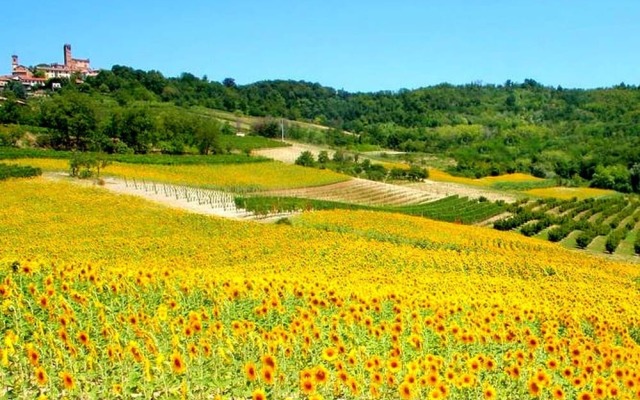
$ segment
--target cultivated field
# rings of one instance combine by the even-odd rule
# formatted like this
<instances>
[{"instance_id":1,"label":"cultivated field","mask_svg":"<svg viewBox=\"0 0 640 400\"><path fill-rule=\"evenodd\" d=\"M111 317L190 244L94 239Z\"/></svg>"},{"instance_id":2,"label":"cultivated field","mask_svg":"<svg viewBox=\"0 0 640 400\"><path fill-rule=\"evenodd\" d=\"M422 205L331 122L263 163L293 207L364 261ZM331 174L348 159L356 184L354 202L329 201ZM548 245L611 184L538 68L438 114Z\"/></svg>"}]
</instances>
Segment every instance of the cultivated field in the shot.
<instances>
[{"instance_id":1,"label":"cultivated field","mask_svg":"<svg viewBox=\"0 0 640 400\"><path fill-rule=\"evenodd\" d=\"M640 385L640 318L640 281L637 266L595 258L521 235L371 211L330 211L306 213L291 220L291 225L261 225L190 214L156 205L136 197L113 194L103 189L33 178L0 182L0 323L3 328L0 346L0 391L4 397L169 398L342 398L346 399L479 398L609 398L637 396Z\"/></svg>"},{"instance_id":2,"label":"cultivated field","mask_svg":"<svg viewBox=\"0 0 640 400\"><path fill-rule=\"evenodd\" d=\"M408 187L389 184L362 179L355 178L347 181L330 185L307 188L285 190L271 191L260 193L266 196L298 197L322 200L337 201L357 204L372 205L397 205L418 204L446 197L441 195Z\"/></svg>"},{"instance_id":3,"label":"cultivated field","mask_svg":"<svg viewBox=\"0 0 640 400\"><path fill-rule=\"evenodd\" d=\"M351 179L350 177L327 170L312 169L275 162L262 162L258 163L207 165L138 165L122 163L114 163L105 169L105 175L131 179L145 180L159 182L240 192L294 188L326 185ZM57 159L17 159L10 162L19 165L29 165L41 168L45 171L69 171L69 160Z\"/></svg>"}]
</instances>

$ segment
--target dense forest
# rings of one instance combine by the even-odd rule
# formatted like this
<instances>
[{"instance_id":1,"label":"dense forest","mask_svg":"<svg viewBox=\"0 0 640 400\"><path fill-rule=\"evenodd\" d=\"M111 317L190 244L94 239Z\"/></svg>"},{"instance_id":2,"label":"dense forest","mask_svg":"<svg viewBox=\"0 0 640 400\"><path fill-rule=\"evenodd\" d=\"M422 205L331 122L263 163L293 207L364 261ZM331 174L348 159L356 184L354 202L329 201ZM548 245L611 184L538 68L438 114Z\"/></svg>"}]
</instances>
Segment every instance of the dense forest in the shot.
<instances>
[{"instance_id":1,"label":"dense forest","mask_svg":"<svg viewBox=\"0 0 640 400\"><path fill-rule=\"evenodd\" d=\"M145 152L156 146L167 152L179 153L190 147L206 152L217 152L214 133L230 127L206 125L215 123L178 110L187 110L195 106L224 110L240 115L283 117L293 120L312 122L336 128L322 140L333 146L374 145L402 151L434 154L453 158L457 162L450 172L477 177L520 171L557 179L569 184L585 184L627 192L640 191L640 87L621 84L611 88L585 90L547 87L531 79L518 83L507 81L501 85L479 84L455 85L445 84L418 89L367 93L352 93L306 82L290 81L265 81L239 86L230 77L218 83L186 73L170 79L155 71L143 71L121 66L115 66L78 85L65 84L62 90L48 98L30 99L26 107L11 99L23 96L18 89L0 109L0 123L16 123L47 128L50 133L48 145L61 148L89 148L97 144L108 151L126 151ZM151 113L145 103L172 103L179 107L158 114ZM340 130L349 131L352 135L334 134Z\"/></svg>"}]
</instances>

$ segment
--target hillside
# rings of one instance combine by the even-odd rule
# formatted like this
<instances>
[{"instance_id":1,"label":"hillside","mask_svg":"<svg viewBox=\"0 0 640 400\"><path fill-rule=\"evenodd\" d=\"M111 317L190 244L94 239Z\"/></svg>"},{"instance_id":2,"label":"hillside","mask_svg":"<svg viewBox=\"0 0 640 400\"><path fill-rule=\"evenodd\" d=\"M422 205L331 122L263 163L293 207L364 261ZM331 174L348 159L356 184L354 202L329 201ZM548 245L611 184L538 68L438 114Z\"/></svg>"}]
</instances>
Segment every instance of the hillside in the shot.
<instances>
[{"instance_id":1,"label":"hillside","mask_svg":"<svg viewBox=\"0 0 640 400\"><path fill-rule=\"evenodd\" d=\"M519 235L369 211L334 211L309 213L293 220L293 225L263 225L212 218L170 210L133 197L37 179L0 181L0 266L1 322L4 326L0 378L4 391L31 398L45 391L49 395L110 397L117 392L143 396L234 397L303 395L352 398L375 397L522 398L552 397L585 398L602 392L634 396L640 362L638 267L590 257Z\"/></svg>"},{"instance_id":2,"label":"hillside","mask_svg":"<svg viewBox=\"0 0 640 400\"><path fill-rule=\"evenodd\" d=\"M307 82L281 81L264 81L246 85L236 85L231 78L221 83L198 78L187 73L175 78L167 78L155 71L142 71L122 66L116 66L79 86L69 85L52 98L33 101L26 108L9 99L0 109L0 123L18 123L46 128L48 139L43 144L61 148L102 148L111 152L130 150L143 153L154 149L172 153L221 150L208 134L217 129L246 131L262 123L254 117L289 118L288 138L362 150L384 148L453 159L448 172L472 178L515 172L529 173L539 177L557 179L565 185L590 186L624 192L638 192L640 185L640 145L638 131L640 92L636 86L622 84L615 87L585 90L547 87L531 78L519 83L509 81L498 85L442 85L395 92L351 93ZM229 123L216 128L208 124L212 117ZM157 103L176 106L156 114ZM75 117L76 121L60 119L60 109ZM264 133L274 137L281 135L277 129ZM117 139L119 146L109 144Z\"/></svg>"}]
</instances>

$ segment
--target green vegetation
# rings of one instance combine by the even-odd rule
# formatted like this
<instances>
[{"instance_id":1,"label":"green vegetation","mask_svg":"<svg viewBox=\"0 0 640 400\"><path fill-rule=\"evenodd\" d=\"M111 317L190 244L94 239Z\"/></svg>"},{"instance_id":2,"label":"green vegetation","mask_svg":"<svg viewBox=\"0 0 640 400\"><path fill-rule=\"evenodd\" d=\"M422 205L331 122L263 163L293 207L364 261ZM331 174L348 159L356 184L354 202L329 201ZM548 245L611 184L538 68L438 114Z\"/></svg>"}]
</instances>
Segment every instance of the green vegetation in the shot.
<instances>
[{"instance_id":1,"label":"green vegetation","mask_svg":"<svg viewBox=\"0 0 640 400\"><path fill-rule=\"evenodd\" d=\"M569 185L585 185L624 192L640 192L640 89L623 84L610 88L587 90L546 87L530 78L520 83L509 81L499 85L470 84L457 86L443 84L431 87L393 92L351 93L307 82L281 81L264 81L246 85L213 82L185 73L175 78L167 78L156 71L145 72L122 66L115 66L80 84L63 82L63 88L49 97L29 99L26 105L13 90L7 90L8 99L0 108L0 122L47 128L37 135L38 145L60 149L100 150L110 153L145 153L156 151L173 154L220 153L226 151L221 136L250 131L273 139L281 135L281 118L288 118L285 129L288 138L333 146L337 148L368 149L385 148L413 153L433 154L455 160L447 172L469 177L479 177L520 171L541 177L558 179ZM3 143L16 141L15 137L3 135Z\"/></svg>"},{"instance_id":2,"label":"green vegetation","mask_svg":"<svg viewBox=\"0 0 640 400\"><path fill-rule=\"evenodd\" d=\"M23 178L37 176L41 175L42 172L41 169L28 166L22 166L0 163L0 180L5 180L11 178Z\"/></svg>"},{"instance_id":3,"label":"green vegetation","mask_svg":"<svg viewBox=\"0 0 640 400\"><path fill-rule=\"evenodd\" d=\"M389 206L370 206L339 202L290 197L250 196L252 197L236 197L235 201L237 206L259 214L279 213L306 210L331 210L335 209L358 210L367 210L393 212L439 220L467 224L478 223L502 212L506 206L501 202L494 203L482 199L478 200L472 200L466 197L452 196L433 202L415 205L395 207Z\"/></svg>"},{"instance_id":4,"label":"green vegetation","mask_svg":"<svg viewBox=\"0 0 640 400\"><path fill-rule=\"evenodd\" d=\"M110 161L134 164L175 165L223 164L228 164L251 163L268 161L267 158L255 156L249 157L245 155L238 154L198 155L178 155L156 154L107 154L106 156ZM74 156L74 151L59 151L43 149L23 149L8 147L0 147L0 160L31 158L42 158L69 159Z\"/></svg>"},{"instance_id":5,"label":"green vegetation","mask_svg":"<svg viewBox=\"0 0 640 400\"><path fill-rule=\"evenodd\" d=\"M554 242L563 241L575 231L575 248L584 249L603 246L603 250L611 254L615 252L623 241L631 241L630 235L636 235L634 249L637 253L640 249L640 243L638 239L638 231L634 228L640 220L640 200L635 196L615 196L606 198L595 199L591 198L579 201L575 199L562 201L555 199L543 199L532 201L524 199L506 208L513 215L494 223L494 228L498 230L518 230L525 236L539 236L543 232L548 240Z\"/></svg>"},{"instance_id":6,"label":"green vegetation","mask_svg":"<svg viewBox=\"0 0 640 400\"><path fill-rule=\"evenodd\" d=\"M379 163L373 163L367 158L360 160L359 154L349 155L338 149L330 159L327 151L321 151L318 155L317 160L311 151L303 151L295 161L295 164L306 167L316 167L322 169L328 169L355 177L359 177L375 181L394 180L406 180L416 182L428 178L429 174L427 169L415 165L411 165L407 168L399 168L395 167L390 169Z\"/></svg>"}]
</instances>

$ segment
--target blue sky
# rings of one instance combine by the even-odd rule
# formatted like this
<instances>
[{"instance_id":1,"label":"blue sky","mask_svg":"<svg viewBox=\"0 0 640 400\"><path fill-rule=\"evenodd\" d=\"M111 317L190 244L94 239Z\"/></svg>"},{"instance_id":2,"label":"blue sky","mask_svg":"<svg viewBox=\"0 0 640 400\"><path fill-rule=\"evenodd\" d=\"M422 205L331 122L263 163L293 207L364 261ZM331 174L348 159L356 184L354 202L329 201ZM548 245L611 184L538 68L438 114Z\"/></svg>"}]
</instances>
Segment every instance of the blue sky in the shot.
<instances>
[{"instance_id":1,"label":"blue sky","mask_svg":"<svg viewBox=\"0 0 640 400\"><path fill-rule=\"evenodd\" d=\"M446 82L460 84L479 81L499 84L509 79L520 82L529 77L546 85L587 88L640 83L640 0L581 1L567 0L441 0L437 1L325 0L178 1L172 0L49 1L33 0L28 5L29 12L6 12L0 23L0 57L7 62L0 65L0 74L10 72L10 54L17 53L22 64L33 65L43 62L62 62L62 45L71 42L75 58L90 58L94 67L105 68L118 64L146 70L155 69L170 77L187 72L219 81L229 76L242 84L268 79L305 80L351 91L367 91L409 89Z\"/></svg>"}]
</instances>

